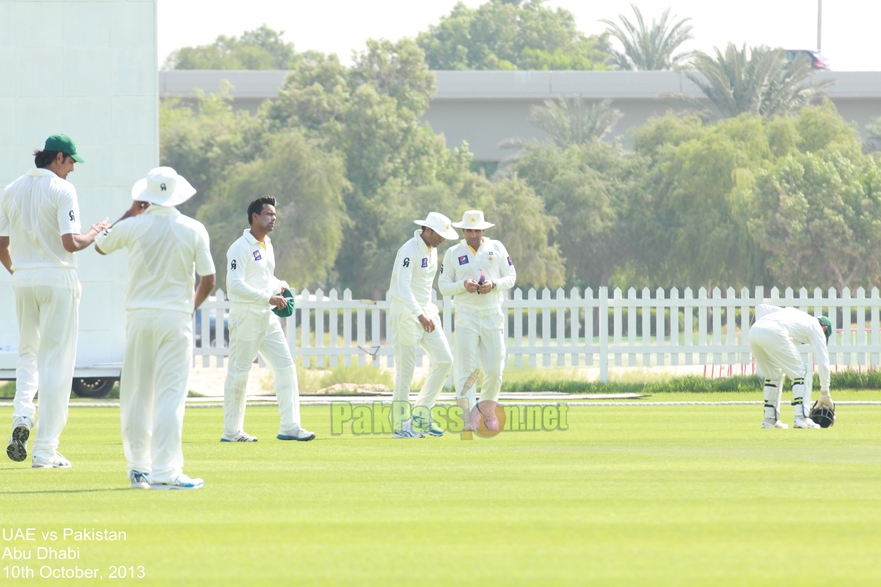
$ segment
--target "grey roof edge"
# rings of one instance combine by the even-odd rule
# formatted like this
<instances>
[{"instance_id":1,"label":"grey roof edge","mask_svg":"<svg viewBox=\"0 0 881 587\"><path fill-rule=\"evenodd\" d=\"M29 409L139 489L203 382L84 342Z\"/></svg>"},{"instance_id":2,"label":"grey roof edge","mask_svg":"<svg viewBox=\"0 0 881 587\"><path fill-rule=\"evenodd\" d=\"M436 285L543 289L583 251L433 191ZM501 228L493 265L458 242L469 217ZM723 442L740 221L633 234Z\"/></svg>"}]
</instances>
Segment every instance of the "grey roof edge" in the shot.
<instances>
[{"instance_id":1,"label":"grey roof edge","mask_svg":"<svg viewBox=\"0 0 881 587\"><path fill-rule=\"evenodd\" d=\"M683 73L666 71L635 72L613 71L598 72L590 71L435 71L437 91L432 100L442 101L491 99L530 100L579 95L588 99L656 99L668 94L684 94L691 97L702 97L700 90ZM221 80L227 79L233 86L231 98L254 99L275 98L289 72L278 70L267 71L215 70L175 70L159 72L159 96L193 97L197 87L208 94L220 92ZM832 99L881 99L881 72L818 72L810 81L832 80L835 84L826 90L826 94Z\"/></svg>"}]
</instances>

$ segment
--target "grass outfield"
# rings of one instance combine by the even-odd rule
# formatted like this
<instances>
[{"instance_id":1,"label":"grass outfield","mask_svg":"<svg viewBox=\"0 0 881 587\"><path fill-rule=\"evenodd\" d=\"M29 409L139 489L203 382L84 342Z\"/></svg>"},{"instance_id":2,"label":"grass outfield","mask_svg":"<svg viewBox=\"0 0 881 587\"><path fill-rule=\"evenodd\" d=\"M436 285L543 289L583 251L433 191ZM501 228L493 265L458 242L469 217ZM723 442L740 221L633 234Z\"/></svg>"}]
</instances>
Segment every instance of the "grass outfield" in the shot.
<instances>
[{"instance_id":1,"label":"grass outfield","mask_svg":"<svg viewBox=\"0 0 881 587\"><path fill-rule=\"evenodd\" d=\"M131 491L125 478L117 409L72 408L60 450L75 464L71 470L34 470L4 459L0 464L0 521L5 536L0 548L31 552L32 560L0 560L0 585L39 583L40 567L97 568L107 582L113 565L144 567L145 576L137 585L617 585L881 585L881 501L878 490L881 485L881 406L840 406L837 426L827 430L760 430L760 406L571 407L568 431L504 433L495 438L465 442L450 434L440 439L394 440L386 436L330 436L329 407L304 407L304 425L320 434L313 443L276 442L277 411L270 407L249 407L247 431L262 438L258 444L219 444L221 409L189 409L185 420L186 473L207 480L202 491ZM126 542L61 541L63 528L125 531ZM39 546L79 549L79 560L37 560ZM13 581L3 574L22 567L34 569L35 581ZM35 527L35 541L8 540L8 532ZM57 542L43 541L41 532L58 531ZM0 408L0 422L9 422L10 407ZM95 584L99 581L56 581L52 583Z\"/></svg>"}]
</instances>

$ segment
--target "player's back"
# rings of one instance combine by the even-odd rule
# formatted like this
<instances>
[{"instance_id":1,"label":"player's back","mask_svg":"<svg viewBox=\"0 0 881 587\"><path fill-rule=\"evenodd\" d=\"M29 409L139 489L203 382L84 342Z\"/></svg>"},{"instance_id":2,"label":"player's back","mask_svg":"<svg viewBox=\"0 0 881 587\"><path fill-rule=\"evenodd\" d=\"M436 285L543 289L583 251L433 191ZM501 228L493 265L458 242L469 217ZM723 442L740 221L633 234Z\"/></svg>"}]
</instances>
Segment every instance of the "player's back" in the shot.
<instances>
[{"instance_id":1,"label":"player's back","mask_svg":"<svg viewBox=\"0 0 881 587\"><path fill-rule=\"evenodd\" d=\"M198 255L204 255L208 240L207 232L201 223L180 213L175 208L153 205L142 214L119 223L113 230L122 232L125 245L129 250L129 277L126 289L126 309L159 309L192 312L195 280L195 267Z\"/></svg>"}]
</instances>

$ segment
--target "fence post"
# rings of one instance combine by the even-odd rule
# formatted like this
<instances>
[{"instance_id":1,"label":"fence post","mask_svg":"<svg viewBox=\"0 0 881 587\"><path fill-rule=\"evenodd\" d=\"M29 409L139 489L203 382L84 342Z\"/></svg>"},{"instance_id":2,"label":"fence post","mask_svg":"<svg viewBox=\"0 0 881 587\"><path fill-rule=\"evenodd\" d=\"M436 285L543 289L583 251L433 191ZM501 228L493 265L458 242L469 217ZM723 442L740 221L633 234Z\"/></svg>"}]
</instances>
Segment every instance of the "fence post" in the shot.
<instances>
[{"instance_id":1,"label":"fence post","mask_svg":"<svg viewBox=\"0 0 881 587\"><path fill-rule=\"evenodd\" d=\"M599 332L600 354L600 381L604 383L608 382L609 378L609 358L608 325L608 286L601 286L599 289Z\"/></svg>"}]
</instances>

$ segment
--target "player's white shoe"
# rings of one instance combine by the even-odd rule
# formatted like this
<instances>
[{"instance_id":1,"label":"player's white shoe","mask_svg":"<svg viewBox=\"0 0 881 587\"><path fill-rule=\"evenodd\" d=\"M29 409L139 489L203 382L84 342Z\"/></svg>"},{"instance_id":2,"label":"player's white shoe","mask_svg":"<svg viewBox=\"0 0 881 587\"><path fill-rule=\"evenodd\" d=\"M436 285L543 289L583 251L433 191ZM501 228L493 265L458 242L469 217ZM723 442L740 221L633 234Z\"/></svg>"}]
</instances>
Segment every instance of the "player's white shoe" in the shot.
<instances>
[{"instance_id":1,"label":"player's white shoe","mask_svg":"<svg viewBox=\"0 0 881 587\"><path fill-rule=\"evenodd\" d=\"M200 478L190 478L186 475L182 473L169 482L159 482L151 481L149 485L150 489L157 490L180 490L199 489L204 487L204 481Z\"/></svg>"},{"instance_id":2,"label":"player's white shoe","mask_svg":"<svg viewBox=\"0 0 881 587\"><path fill-rule=\"evenodd\" d=\"M46 458L34 456L32 462L32 468L71 468L71 462L57 452L52 458Z\"/></svg>"},{"instance_id":3,"label":"player's white shoe","mask_svg":"<svg viewBox=\"0 0 881 587\"><path fill-rule=\"evenodd\" d=\"M787 429L788 425L779 421L763 420L762 425L762 429Z\"/></svg>"},{"instance_id":4,"label":"player's white shoe","mask_svg":"<svg viewBox=\"0 0 881 587\"><path fill-rule=\"evenodd\" d=\"M298 441L312 441L315 437L315 433L302 428L303 427L298 427L287 431L280 431L276 439L287 441L289 440Z\"/></svg>"},{"instance_id":5,"label":"player's white shoe","mask_svg":"<svg viewBox=\"0 0 881 587\"><path fill-rule=\"evenodd\" d=\"M799 429L818 429L822 427L809 418L796 418L794 422L794 428Z\"/></svg>"},{"instance_id":6,"label":"player's white shoe","mask_svg":"<svg viewBox=\"0 0 881 587\"><path fill-rule=\"evenodd\" d=\"M403 424L400 430L394 431L392 437L396 439L409 438L423 438L424 434L420 432L414 430L409 422Z\"/></svg>"},{"instance_id":7,"label":"player's white shoe","mask_svg":"<svg viewBox=\"0 0 881 587\"><path fill-rule=\"evenodd\" d=\"M131 489L150 489L150 484L147 473L142 473L136 470L134 470L129 474L129 478L131 482Z\"/></svg>"},{"instance_id":8,"label":"player's white shoe","mask_svg":"<svg viewBox=\"0 0 881 587\"><path fill-rule=\"evenodd\" d=\"M231 437L223 435L220 441L223 442L256 442L258 441L257 437L249 435L249 434L241 430L235 434Z\"/></svg>"}]
</instances>

